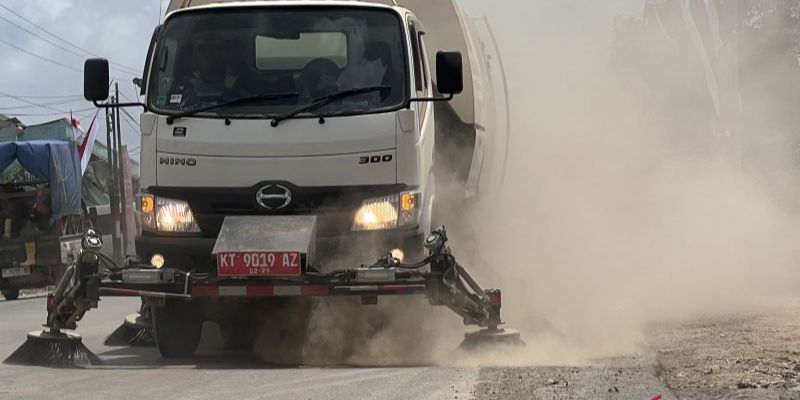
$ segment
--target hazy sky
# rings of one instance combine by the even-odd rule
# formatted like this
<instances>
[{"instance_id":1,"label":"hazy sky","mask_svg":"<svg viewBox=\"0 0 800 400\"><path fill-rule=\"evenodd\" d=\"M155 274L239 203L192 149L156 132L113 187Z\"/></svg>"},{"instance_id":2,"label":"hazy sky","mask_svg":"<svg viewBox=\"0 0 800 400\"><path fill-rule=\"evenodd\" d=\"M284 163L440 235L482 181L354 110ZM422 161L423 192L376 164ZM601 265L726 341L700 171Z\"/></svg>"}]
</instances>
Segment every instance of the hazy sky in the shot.
<instances>
[{"instance_id":1,"label":"hazy sky","mask_svg":"<svg viewBox=\"0 0 800 400\"><path fill-rule=\"evenodd\" d=\"M149 38L159 18L159 0L0 0L0 4L59 37L84 49L137 71L141 71ZM42 37L80 54L83 52L62 43L0 6L0 39L34 54L51 59L66 66L59 66L31 55L0 42L0 92L18 96L52 96L71 95L80 96L82 92L82 69L84 58L58 48L12 25L8 20ZM56 111L83 110L93 106L81 99L58 99L28 98L30 102L50 104L56 102L73 101L66 104L54 104L47 108L8 108L22 106L26 104L0 94L0 114L17 115L24 123L32 124L62 117ZM137 95L132 83L133 74L112 70L112 75L119 79L121 91L131 99ZM133 146L138 146L138 136L128 124L123 124L124 141ZM86 126L92 110L79 113ZM138 118L138 110L130 109L131 114ZM26 115L22 114L51 114L47 115Z\"/></svg>"},{"instance_id":2,"label":"hazy sky","mask_svg":"<svg viewBox=\"0 0 800 400\"><path fill-rule=\"evenodd\" d=\"M149 38L159 18L159 0L0 0L0 4L63 39L84 49L107 58L125 68L141 71ZM488 15L495 26L501 46L511 59L518 52L535 52L535 41L527 41L525 47L515 47L510 43L519 43L519 36L527 31L540 40L559 40L559 37L547 37L546 32L567 32L563 25L565 21L576 21L575 25L584 38L587 30L608 31L609 21L617 14L639 14L644 0L606 0L601 2L587 0L511 1L462 0L474 16ZM65 45L0 6L0 40L63 65L59 66L14 48L5 43L0 43L0 92L18 96L41 96L82 95L82 66L84 58L58 48L14 26L3 18L79 54L84 52ZM17 108L26 104L0 94L0 113L19 116L24 123L33 124L61 117L58 111L83 110L92 106L81 99L56 99L28 98L30 102L50 104L49 108ZM124 95L133 99L137 94L131 82L133 74L112 70L112 76L118 79ZM125 142L138 147L138 138L128 125L124 124ZM91 110L77 113L85 121ZM138 119L138 109L128 110ZM164 0L164 10L168 0ZM70 101L65 104L52 104Z\"/></svg>"}]
</instances>

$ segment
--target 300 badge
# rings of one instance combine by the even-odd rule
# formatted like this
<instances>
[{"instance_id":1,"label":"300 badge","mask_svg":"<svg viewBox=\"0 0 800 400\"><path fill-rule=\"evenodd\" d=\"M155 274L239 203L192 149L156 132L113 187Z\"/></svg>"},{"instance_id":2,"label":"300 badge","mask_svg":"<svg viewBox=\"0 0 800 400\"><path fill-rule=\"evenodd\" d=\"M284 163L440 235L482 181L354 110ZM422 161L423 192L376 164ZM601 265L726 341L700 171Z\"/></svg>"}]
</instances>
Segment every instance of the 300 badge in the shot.
<instances>
[{"instance_id":1,"label":"300 badge","mask_svg":"<svg viewBox=\"0 0 800 400\"><path fill-rule=\"evenodd\" d=\"M369 164L374 163L391 162L394 157L390 154L384 154L386 155L363 156L359 157L359 164Z\"/></svg>"}]
</instances>

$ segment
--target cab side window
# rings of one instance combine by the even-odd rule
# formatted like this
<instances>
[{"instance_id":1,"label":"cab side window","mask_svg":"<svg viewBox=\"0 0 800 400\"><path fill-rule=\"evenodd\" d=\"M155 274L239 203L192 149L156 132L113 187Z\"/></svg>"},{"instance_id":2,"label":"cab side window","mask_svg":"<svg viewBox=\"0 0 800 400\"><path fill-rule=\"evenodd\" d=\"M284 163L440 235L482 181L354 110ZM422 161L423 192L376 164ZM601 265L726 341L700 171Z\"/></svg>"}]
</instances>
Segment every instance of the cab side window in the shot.
<instances>
[{"instance_id":1,"label":"cab side window","mask_svg":"<svg viewBox=\"0 0 800 400\"><path fill-rule=\"evenodd\" d=\"M419 33L416 24L413 20L409 20L409 29L412 48L412 54L415 79L415 88L417 92L422 92L424 89L424 77L419 39Z\"/></svg>"},{"instance_id":2,"label":"cab side window","mask_svg":"<svg viewBox=\"0 0 800 400\"><path fill-rule=\"evenodd\" d=\"M425 43L424 42L424 38L425 32L418 32L418 44L420 51L420 58L421 68L423 75L423 86L426 92L428 88L429 84L429 69L430 67L428 63Z\"/></svg>"},{"instance_id":3,"label":"cab side window","mask_svg":"<svg viewBox=\"0 0 800 400\"><path fill-rule=\"evenodd\" d=\"M428 89L428 72L426 69L425 48L421 37L425 34L420 29L419 25L413 19L409 18L409 32L412 49L414 80L415 89L418 97L423 97L427 95ZM422 129L424 121L424 117L428 110L429 104L426 102L420 102L415 104L419 128Z\"/></svg>"}]
</instances>

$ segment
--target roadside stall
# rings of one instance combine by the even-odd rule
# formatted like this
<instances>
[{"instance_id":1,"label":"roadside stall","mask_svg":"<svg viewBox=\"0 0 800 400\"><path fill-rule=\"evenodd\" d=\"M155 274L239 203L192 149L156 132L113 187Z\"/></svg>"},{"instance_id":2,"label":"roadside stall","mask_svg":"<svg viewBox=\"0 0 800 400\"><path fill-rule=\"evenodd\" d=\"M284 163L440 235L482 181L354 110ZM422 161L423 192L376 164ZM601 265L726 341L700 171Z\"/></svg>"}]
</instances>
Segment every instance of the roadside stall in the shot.
<instances>
[{"instance_id":1,"label":"roadside stall","mask_svg":"<svg viewBox=\"0 0 800 400\"><path fill-rule=\"evenodd\" d=\"M51 285L59 279L68 264L72 263L79 251L82 233L92 226L81 203L82 181L80 157L75 144L71 142L42 140L23 142L0 142L0 172L12 165L15 161L34 178L34 182L8 183L0 186L0 218L2 222L0 236L0 290L6 299L11 300L18 298L20 289L33 288Z\"/></svg>"}]
</instances>

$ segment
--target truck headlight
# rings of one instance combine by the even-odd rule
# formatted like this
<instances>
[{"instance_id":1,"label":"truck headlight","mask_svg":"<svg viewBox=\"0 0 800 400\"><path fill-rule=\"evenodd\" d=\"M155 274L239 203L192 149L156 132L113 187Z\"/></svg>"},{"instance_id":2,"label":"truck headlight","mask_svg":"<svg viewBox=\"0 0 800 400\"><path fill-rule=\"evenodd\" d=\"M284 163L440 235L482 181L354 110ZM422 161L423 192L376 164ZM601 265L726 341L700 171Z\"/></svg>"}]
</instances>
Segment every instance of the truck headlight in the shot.
<instances>
[{"instance_id":1,"label":"truck headlight","mask_svg":"<svg viewBox=\"0 0 800 400\"><path fill-rule=\"evenodd\" d=\"M188 202L184 201L158 197L149 194L141 195L140 202L140 209L142 216L142 221L143 229L152 231L194 233L199 233L200 229L194 217Z\"/></svg>"},{"instance_id":2,"label":"truck headlight","mask_svg":"<svg viewBox=\"0 0 800 400\"><path fill-rule=\"evenodd\" d=\"M365 200L356 212L351 230L358 231L381 230L417 225L420 214L420 193L404 192L403 193L375 198Z\"/></svg>"}]
</instances>

